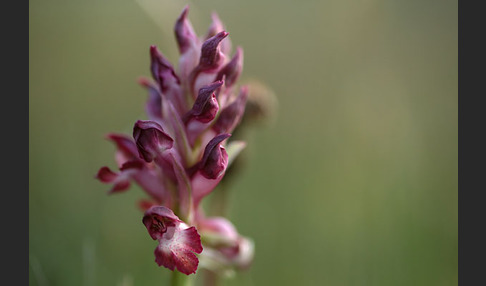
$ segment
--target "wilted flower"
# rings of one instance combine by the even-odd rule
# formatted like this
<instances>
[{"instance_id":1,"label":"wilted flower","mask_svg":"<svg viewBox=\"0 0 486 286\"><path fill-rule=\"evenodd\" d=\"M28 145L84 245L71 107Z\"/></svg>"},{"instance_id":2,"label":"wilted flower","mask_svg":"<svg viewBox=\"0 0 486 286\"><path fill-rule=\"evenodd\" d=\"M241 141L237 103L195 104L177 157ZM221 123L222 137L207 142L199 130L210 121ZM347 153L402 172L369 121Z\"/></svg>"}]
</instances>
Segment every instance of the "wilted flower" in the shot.
<instances>
[{"instance_id":1,"label":"wilted flower","mask_svg":"<svg viewBox=\"0 0 486 286\"><path fill-rule=\"evenodd\" d=\"M221 22L215 13L206 37L197 37L187 17L188 11L187 6L176 21L175 34L180 54L177 70L154 45L150 47L150 68L152 79L143 78L138 81L149 92L146 106L147 120L138 120L133 126L133 138L118 134L111 134L107 136L117 147L116 155L119 171L115 172L106 167L100 169L96 177L102 182L114 185L109 193L115 193L127 190L132 182L138 184L151 198L139 201L139 206L146 210L143 221L151 237L159 242L155 252L156 261L158 265L187 274L195 273L198 266L198 253L226 266L224 270L246 268L253 258L253 242L240 235L229 221L223 218L206 218L200 204L201 200L213 191L223 177L228 167L245 145L238 141L228 142L231 133L242 119L248 95L248 87L242 87L238 90L235 85L241 73L243 64L243 50L238 47L234 55L230 57L231 44ZM206 267L218 271L207 262Z\"/></svg>"}]
</instances>

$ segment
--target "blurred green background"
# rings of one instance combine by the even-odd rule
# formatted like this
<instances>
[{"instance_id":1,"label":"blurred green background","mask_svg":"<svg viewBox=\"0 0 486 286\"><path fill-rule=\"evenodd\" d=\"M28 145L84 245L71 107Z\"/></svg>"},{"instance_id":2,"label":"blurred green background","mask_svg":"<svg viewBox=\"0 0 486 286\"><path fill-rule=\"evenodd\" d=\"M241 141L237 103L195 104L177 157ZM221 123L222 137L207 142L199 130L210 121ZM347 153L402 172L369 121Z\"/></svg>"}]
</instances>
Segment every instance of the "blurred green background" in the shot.
<instances>
[{"instance_id":1,"label":"blurred green background","mask_svg":"<svg viewBox=\"0 0 486 286\"><path fill-rule=\"evenodd\" d=\"M170 272L154 264L153 252L157 242L151 240L141 222L142 214L135 205L136 200L145 196L137 187L122 195L106 196L107 187L93 178L102 165L114 166L114 147L102 137L109 132L129 132L136 119L147 119L142 112L147 93L135 82L140 75L149 76L148 46L155 43L174 63L178 56L172 29L175 20L185 4L190 3L189 17L199 35L205 33L210 22L210 13L216 10L225 24L234 46L241 45L246 53L242 81L255 78L268 85L278 97L278 114L273 123L247 131L246 168L232 179L229 216L241 233L254 239L256 246L255 260L250 270L225 281L225 285L456 285L458 248L457 169L458 126L457 81L457 1L422 1L347 0L311 1L206 0L190 1L162 0L86 0L80 1L30 0L29 43L29 156L29 263L30 285L166 285Z\"/></svg>"}]
</instances>

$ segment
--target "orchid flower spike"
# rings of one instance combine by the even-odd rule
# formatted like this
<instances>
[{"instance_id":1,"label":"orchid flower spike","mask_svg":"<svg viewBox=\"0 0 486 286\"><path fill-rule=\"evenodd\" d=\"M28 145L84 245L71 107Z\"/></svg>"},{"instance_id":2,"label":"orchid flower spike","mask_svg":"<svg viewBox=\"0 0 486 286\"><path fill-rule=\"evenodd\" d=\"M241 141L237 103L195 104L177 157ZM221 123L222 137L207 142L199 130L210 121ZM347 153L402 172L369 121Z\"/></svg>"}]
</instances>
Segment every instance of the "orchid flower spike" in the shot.
<instances>
[{"instance_id":1,"label":"orchid flower spike","mask_svg":"<svg viewBox=\"0 0 486 286\"><path fill-rule=\"evenodd\" d=\"M136 203L145 211L142 221L151 238L159 242L154 252L156 263L173 271L177 270L187 275L196 273L199 265L199 257L211 257L233 269L243 269L251 263L253 255L253 244L250 240L240 235L229 221L223 218L205 218L201 201L217 188L230 164L246 145L243 141L229 141L232 132L242 120L248 96L248 88L237 83L243 69L243 49L239 46L232 55L229 35L218 16L214 13L212 17L213 22L204 37L197 36L188 17L189 9L186 5L176 22L174 30L180 56L177 67L173 65L156 46L149 46L150 78L141 78L138 83L149 92L145 108L148 118L135 122L132 135L110 134L107 138L116 145L115 159L119 170L112 171L107 165L101 168L95 177L103 183L112 185L109 194L126 192L134 182L149 196ZM203 267L216 271L209 263L203 263ZM217 241L209 237L218 237Z\"/></svg>"}]
</instances>

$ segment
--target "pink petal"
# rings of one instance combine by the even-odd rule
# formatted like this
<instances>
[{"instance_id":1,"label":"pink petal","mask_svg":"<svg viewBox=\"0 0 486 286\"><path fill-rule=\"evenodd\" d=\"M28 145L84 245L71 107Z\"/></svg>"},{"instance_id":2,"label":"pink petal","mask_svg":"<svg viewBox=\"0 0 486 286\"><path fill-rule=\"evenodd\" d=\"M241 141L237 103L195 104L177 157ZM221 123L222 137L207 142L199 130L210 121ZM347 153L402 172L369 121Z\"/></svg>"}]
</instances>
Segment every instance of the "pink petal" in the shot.
<instances>
[{"instance_id":1,"label":"pink petal","mask_svg":"<svg viewBox=\"0 0 486 286\"><path fill-rule=\"evenodd\" d=\"M198 208L197 207L202 199L206 196L211 193L221 180L224 176L219 176L218 178L214 179L209 179L205 177L205 176L201 174L201 171L199 171L192 177L191 182L193 192L192 197L193 195L194 208Z\"/></svg>"}]
</instances>

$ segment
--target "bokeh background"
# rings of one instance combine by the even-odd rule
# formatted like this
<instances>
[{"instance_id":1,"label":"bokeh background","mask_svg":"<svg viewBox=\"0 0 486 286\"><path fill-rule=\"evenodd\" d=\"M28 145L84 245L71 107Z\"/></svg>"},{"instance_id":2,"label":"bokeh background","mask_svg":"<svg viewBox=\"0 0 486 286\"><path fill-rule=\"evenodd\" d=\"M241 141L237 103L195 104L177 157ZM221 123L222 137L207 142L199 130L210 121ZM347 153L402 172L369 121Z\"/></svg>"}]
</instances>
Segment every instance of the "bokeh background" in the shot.
<instances>
[{"instance_id":1,"label":"bokeh background","mask_svg":"<svg viewBox=\"0 0 486 286\"><path fill-rule=\"evenodd\" d=\"M29 9L29 128L29 265L30 285L167 285L170 272L154 264L153 251L157 243L151 240L141 222L142 214L134 203L144 195L136 186L122 195L106 196L109 187L95 180L94 176L101 165L114 166L114 148L103 136L109 132L130 132L135 120L146 118L142 111L147 93L135 82L140 75L149 76L148 46L155 43L174 63L178 55L172 31L173 23L185 4L190 4L189 17L199 35L205 33L210 22L210 12L216 11L225 24L234 46L241 45L246 53L242 81L258 79L272 89L278 100L278 112L270 123L256 126L245 133L248 143L245 166L231 181L228 215L241 233L254 239L256 246L255 260L250 270L224 281L226 285L456 285L458 248L457 167L458 128L457 121L457 25L457 0L439 0L346 0L312 1L206 0L190 1L168 0L30 0Z\"/></svg>"}]
</instances>

